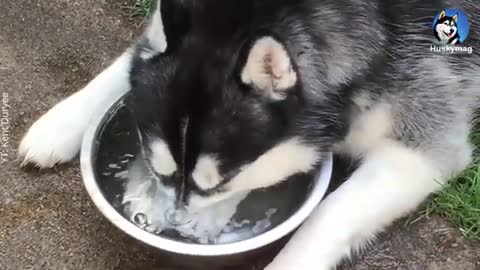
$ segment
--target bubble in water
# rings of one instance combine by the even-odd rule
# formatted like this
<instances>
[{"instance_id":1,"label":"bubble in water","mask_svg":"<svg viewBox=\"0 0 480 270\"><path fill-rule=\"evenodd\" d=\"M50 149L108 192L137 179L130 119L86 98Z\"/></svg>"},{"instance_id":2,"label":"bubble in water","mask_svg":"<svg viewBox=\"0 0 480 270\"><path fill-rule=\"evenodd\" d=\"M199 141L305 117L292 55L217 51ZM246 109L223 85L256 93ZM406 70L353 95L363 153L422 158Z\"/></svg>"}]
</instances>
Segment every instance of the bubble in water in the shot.
<instances>
[{"instance_id":1,"label":"bubble in water","mask_svg":"<svg viewBox=\"0 0 480 270\"><path fill-rule=\"evenodd\" d=\"M133 219L134 223L141 227L148 226L148 217L143 213L138 213L134 215Z\"/></svg>"},{"instance_id":2,"label":"bubble in water","mask_svg":"<svg viewBox=\"0 0 480 270\"><path fill-rule=\"evenodd\" d=\"M114 163L111 164L110 165L109 163L108 168L113 169L117 169L121 167Z\"/></svg>"},{"instance_id":3,"label":"bubble in water","mask_svg":"<svg viewBox=\"0 0 480 270\"><path fill-rule=\"evenodd\" d=\"M150 233L155 233L155 232L157 229L155 227L151 226L147 226L143 228L145 229L144 230Z\"/></svg>"},{"instance_id":4,"label":"bubble in water","mask_svg":"<svg viewBox=\"0 0 480 270\"><path fill-rule=\"evenodd\" d=\"M122 171L114 174L114 178L119 178L126 179L128 176L128 171L126 170L124 171Z\"/></svg>"},{"instance_id":5,"label":"bubble in water","mask_svg":"<svg viewBox=\"0 0 480 270\"><path fill-rule=\"evenodd\" d=\"M221 233L215 240L215 243L219 244L223 244L235 242L254 237L254 236L259 235L265 232L272 227L271 219L273 215L277 213L277 208L271 208L265 212L265 218L257 221L253 225L250 220L244 220L240 222L233 220L228 223L224 228Z\"/></svg>"},{"instance_id":6,"label":"bubble in water","mask_svg":"<svg viewBox=\"0 0 480 270\"><path fill-rule=\"evenodd\" d=\"M265 214L269 220L274 214L278 213L277 212L277 209L276 208L272 208L268 210L267 211Z\"/></svg>"},{"instance_id":7,"label":"bubble in water","mask_svg":"<svg viewBox=\"0 0 480 270\"><path fill-rule=\"evenodd\" d=\"M184 225L192 221L191 220L191 219L186 209L180 208L170 208L172 209L168 209L165 213L165 218L171 225L176 226Z\"/></svg>"}]
</instances>

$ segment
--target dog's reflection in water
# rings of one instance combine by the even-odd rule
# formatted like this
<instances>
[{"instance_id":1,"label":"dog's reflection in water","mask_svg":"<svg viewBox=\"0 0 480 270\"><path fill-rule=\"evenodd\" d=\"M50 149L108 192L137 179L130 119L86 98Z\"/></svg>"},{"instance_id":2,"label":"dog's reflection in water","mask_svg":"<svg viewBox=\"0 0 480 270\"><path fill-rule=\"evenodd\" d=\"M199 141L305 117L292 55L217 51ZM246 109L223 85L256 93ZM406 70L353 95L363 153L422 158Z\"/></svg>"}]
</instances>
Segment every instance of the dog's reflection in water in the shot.
<instances>
[{"instance_id":1,"label":"dog's reflection in water","mask_svg":"<svg viewBox=\"0 0 480 270\"><path fill-rule=\"evenodd\" d=\"M247 239L264 232L272 226L270 219L278 211L274 208L269 209L262 220L253 221L247 220L237 221L231 218L236 214L237 206L248 196L247 192L216 204L210 207L191 212L186 208L176 205L173 190L162 184L161 180L152 174L141 159L136 159L129 168L122 204L126 216L134 223L146 231L178 240L208 244L216 244L229 243Z\"/></svg>"}]
</instances>

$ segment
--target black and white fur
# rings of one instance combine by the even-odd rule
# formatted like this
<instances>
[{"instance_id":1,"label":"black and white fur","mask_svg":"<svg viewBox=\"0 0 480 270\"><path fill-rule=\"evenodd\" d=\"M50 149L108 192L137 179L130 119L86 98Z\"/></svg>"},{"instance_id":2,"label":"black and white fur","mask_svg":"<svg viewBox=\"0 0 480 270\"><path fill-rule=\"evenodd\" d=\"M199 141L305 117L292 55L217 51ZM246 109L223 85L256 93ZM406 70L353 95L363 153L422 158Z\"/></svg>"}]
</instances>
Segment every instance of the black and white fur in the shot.
<instances>
[{"instance_id":1,"label":"black and white fur","mask_svg":"<svg viewBox=\"0 0 480 270\"><path fill-rule=\"evenodd\" d=\"M288 179L295 174L313 171L322 161L323 153L331 151L359 160L361 164L345 183L328 196L266 270L330 270L352 252L362 248L389 224L413 210L429 195L439 190L450 178L463 170L471 160L472 147L468 139L474 111L480 97L480 56L477 51L467 56L430 53L431 37L430 22L438 11L449 5L462 10L474 18L480 16L480 9L474 0L431 1L425 0L402 1L314 0L241 0L222 1L161 0L143 37L83 89L60 103L34 123L20 144L19 152L26 162L47 168L71 160L78 153L82 136L91 116L131 89L132 97L128 102L138 120L152 168L175 188L179 198L191 207L202 207L241 191L267 187ZM469 47L480 48L478 21L472 21Z\"/></svg>"},{"instance_id":2,"label":"black and white fur","mask_svg":"<svg viewBox=\"0 0 480 270\"><path fill-rule=\"evenodd\" d=\"M449 44L454 45L460 40L457 21L458 21L458 13L453 16L446 16L446 12L442 11L439 15L434 27L434 34L437 39L440 43L445 45Z\"/></svg>"}]
</instances>

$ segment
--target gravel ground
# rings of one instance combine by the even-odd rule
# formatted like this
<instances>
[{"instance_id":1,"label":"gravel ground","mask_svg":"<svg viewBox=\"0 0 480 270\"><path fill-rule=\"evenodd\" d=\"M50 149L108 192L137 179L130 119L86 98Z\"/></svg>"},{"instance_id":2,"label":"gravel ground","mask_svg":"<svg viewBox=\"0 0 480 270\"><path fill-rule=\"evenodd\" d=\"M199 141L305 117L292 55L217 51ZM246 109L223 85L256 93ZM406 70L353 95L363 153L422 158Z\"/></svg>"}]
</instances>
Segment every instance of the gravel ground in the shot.
<instances>
[{"instance_id":1,"label":"gravel ground","mask_svg":"<svg viewBox=\"0 0 480 270\"><path fill-rule=\"evenodd\" d=\"M101 216L89 200L80 180L78 162L47 171L20 170L15 154L20 137L35 120L57 102L80 88L126 47L138 31L113 0L19 0L1 2L0 17L0 90L3 99L2 106L5 111L2 121L6 136L0 147L0 270L50 269L77 270L156 270L179 269L165 267L167 258L155 251L138 243L120 232ZM456 229L452 229L448 223L440 218L434 217L419 222L406 228L400 223L381 236L378 242L355 261L344 266L344 270L384 269L419 270L480 270L480 244L467 242ZM235 268L240 270L259 269L270 258L264 256L257 261Z\"/></svg>"}]
</instances>

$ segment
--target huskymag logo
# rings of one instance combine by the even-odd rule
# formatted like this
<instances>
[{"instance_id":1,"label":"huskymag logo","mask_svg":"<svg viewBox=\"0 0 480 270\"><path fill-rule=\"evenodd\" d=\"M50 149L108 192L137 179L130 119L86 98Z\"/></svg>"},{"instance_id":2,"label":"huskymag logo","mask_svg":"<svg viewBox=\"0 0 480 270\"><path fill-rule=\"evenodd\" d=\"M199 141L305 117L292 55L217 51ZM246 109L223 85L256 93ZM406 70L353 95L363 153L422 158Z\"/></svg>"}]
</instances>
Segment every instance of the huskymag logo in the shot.
<instances>
[{"instance_id":1,"label":"huskymag logo","mask_svg":"<svg viewBox=\"0 0 480 270\"><path fill-rule=\"evenodd\" d=\"M441 53L449 53L451 54L456 53L469 54L473 53L473 48L470 46L465 46L461 45L467 39L469 32L469 25L468 18L461 10L455 9L445 9L440 11L434 19L432 26L435 38L435 42L430 47L430 52Z\"/></svg>"}]
</instances>

